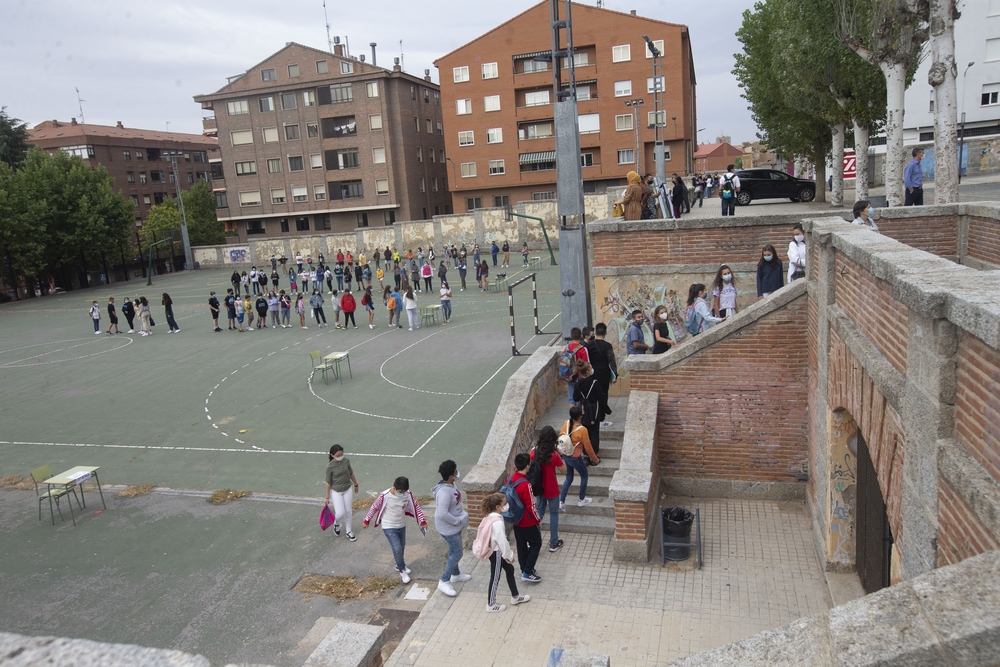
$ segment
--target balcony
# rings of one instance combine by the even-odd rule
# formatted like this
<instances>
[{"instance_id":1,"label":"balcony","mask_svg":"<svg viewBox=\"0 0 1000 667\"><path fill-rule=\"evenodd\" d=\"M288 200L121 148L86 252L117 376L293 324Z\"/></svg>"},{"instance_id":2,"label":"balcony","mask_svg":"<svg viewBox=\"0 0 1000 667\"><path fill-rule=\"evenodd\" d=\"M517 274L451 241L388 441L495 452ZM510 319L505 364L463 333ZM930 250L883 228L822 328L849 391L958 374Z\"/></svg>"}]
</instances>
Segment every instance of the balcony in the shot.
<instances>
[{"instance_id":1,"label":"balcony","mask_svg":"<svg viewBox=\"0 0 1000 667\"><path fill-rule=\"evenodd\" d=\"M218 131L216 118L212 116L210 117L206 117L202 119L203 125L203 134L206 136L217 136Z\"/></svg>"}]
</instances>

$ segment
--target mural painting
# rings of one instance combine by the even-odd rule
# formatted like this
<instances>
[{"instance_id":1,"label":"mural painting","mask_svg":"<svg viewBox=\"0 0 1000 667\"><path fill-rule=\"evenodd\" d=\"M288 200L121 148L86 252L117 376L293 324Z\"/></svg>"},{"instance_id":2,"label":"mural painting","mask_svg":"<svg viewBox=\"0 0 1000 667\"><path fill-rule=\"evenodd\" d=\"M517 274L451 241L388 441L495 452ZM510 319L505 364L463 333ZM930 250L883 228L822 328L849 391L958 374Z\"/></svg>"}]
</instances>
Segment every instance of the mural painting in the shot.
<instances>
[{"instance_id":1,"label":"mural painting","mask_svg":"<svg viewBox=\"0 0 1000 667\"><path fill-rule=\"evenodd\" d=\"M395 228L391 227L384 227L382 228L373 228L365 229L362 233L363 241L365 246L366 254L370 254L375 248L383 251L388 246L391 250L396 244Z\"/></svg>"},{"instance_id":2,"label":"mural painting","mask_svg":"<svg viewBox=\"0 0 1000 667\"><path fill-rule=\"evenodd\" d=\"M1000 170L1000 139L995 139L991 141L982 141L981 146L980 166L979 168L980 172L996 171Z\"/></svg>"},{"instance_id":3,"label":"mural painting","mask_svg":"<svg viewBox=\"0 0 1000 667\"><path fill-rule=\"evenodd\" d=\"M249 262L249 246L229 246L224 249L223 254L223 264L244 264Z\"/></svg>"},{"instance_id":4,"label":"mural painting","mask_svg":"<svg viewBox=\"0 0 1000 667\"><path fill-rule=\"evenodd\" d=\"M285 241L281 239L275 240L262 240L254 242L254 248L257 262L261 265L269 265L269 261L272 256L279 258L285 253Z\"/></svg>"},{"instance_id":5,"label":"mural painting","mask_svg":"<svg viewBox=\"0 0 1000 667\"><path fill-rule=\"evenodd\" d=\"M830 477L828 506L829 512L829 531L827 535L827 557L830 562L846 569L855 566L855 529L856 483L858 434L859 430L856 422L846 410L838 410L831 413L829 418L830 466Z\"/></svg>"}]
</instances>

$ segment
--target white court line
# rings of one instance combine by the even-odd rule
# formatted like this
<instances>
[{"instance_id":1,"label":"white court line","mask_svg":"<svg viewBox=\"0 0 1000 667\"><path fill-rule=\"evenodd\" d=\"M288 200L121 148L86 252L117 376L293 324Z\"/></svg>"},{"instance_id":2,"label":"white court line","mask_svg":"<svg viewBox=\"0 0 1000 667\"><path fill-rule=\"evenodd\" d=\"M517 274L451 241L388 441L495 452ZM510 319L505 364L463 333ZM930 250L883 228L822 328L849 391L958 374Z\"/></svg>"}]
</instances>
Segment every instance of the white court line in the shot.
<instances>
[{"instance_id":1,"label":"white court line","mask_svg":"<svg viewBox=\"0 0 1000 667\"><path fill-rule=\"evenodd\" d=\"M85 443L36 442L21 441L0 441L0 445L16 445L91 448L157 450L196 451L232 453L252 453L326 455L328 451L286 450L266 450L239 448L198 447L137 445L125 445ZM411 455L399 454L389 454L361 453L352 451L351 456L395 458L409 458Z\"/></svg>"},{"instance_id":2,"label":"white court line","mask_svg":"<svg viewBox=\"0 0 1000 667\"><path fill-rule=\"evenodd\" d=\"M93 343L100 344L108 339L103 336L97 339L73 339L65 341L59 341L48 343L39 343L0 351L0 354L44 345L57 345L81 340L85 342L31 356L1 364L0 368L17 368L66 363L99 355L124 348L132 343L134 339L128 337L124 338L111 338L111 341L122 340L126 341L124 345L116 345L109 349L94 353L70 358L62 358L54 361L31 363L21 363L83 346Z\"/></svg>"},{"instance_id":3,"label":"white court line","mask_svg":"<svg viewBox=\"0 0 1000 667\"><path fill-rule=\"evenodd\" d=\"M411 348L434 336L463 326L467 326L483 322L479 320L455 326L451 329L442 329L426 336L419 340L402 349L385 360L380 364L379 373L383 380L396 387L426 394L454 396L468 396L471 394L465 393L437 392L404 386L389 380L384 373L384 366L398 355L402 354Z\"/></svg>"}]
</instances>

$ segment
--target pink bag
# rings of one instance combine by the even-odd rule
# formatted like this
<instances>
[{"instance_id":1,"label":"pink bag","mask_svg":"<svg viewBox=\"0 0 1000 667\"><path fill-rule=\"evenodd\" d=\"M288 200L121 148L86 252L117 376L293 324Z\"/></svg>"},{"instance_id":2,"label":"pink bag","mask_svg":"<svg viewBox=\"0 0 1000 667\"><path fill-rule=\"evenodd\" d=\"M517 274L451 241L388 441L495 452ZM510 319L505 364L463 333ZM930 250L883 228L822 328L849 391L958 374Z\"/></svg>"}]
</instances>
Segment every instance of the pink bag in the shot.
<instances>
[{"instance_id":1,"label":"pink bag","mask_svg":"<svg viewBox=\"0 0 1000 667\"><path fill-rule=\"evenodd\" d=\"M493 552L492 539L492 525L497 521L503 521L502 517L490 515L486 515L482 520L477 530L477 534L472 547L472 552L479 560L487 560Z\"/></svg>"},{"instance_id":2,"label":"pink bag","mask_svg":"<svg viewBox=\"0 0 1000 667\"><path fill-rule=\"evenodd\" d=\"M322 530L325 530L335 523L335 514L328 506L324 505L319 518L319 524Z\"/></svg>"}]
</instances>

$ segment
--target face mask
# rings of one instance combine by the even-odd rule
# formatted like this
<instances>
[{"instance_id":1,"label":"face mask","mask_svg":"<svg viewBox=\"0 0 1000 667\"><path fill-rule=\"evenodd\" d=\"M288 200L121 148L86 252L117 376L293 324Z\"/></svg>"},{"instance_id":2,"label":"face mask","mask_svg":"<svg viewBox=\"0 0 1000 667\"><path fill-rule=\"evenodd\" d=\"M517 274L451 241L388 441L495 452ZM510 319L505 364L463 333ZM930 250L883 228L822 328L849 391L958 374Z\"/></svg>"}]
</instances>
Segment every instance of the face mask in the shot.
<instances>
[{"instance_id":1,"label":"face mask","mask_svg":"<svg viewBox=\"0 0 1000 667\"><path fill-rule=\"evenodd\" d=\"M456 469L455 478L457 480L459 479L461 475L460 471L457 471Z\"/></svg>"},{"instance_id":2,"label":"face mask","mask_svg":"<svg viewBox=\"0 0 1000 667\"><path fill-rule=\"evenodd\" d=\"M875 212L874 208L870 207L867 211L867 213L869 216L869 217L873 216L874 212Z\"/></svg>"},{"instance_id":3,"label":"face mask","mask_svg":"<svg viewBox=\"0 0 1000 667\"><path fill-rule=\"evenodd\" d=\"M772 261L773 257L772 255L764 255L763 258L764 260L769 262Z\"/></svg>"},{"instance_id":4,"label":"face mask","mask_svg":"<svg viewBox=\"0 0 1000 667\"><path fill-rule=\"evenodd\" d=\"M801 242L804 241L804 235L800 234L796 234L793 239L797 242Z\"/></svg>"},{"instance_id":5,"label":"face mask","mask_svg":"<svg viewBox=\"0 0 1000 667\"><path fill-rule=\"evenodd\" d=\"M509 511L509 504L506 504L500 508L500 512L503 513L505 513Z\"/></svg>"},{"instance_id":6,"label":"face mask","mask_svg":"<svg viewBox=\"0 0 1000 667\"><path fill-rule=\"evenodd\" d=\"M660 319L664 321L666 321L668 318L668 314L665 312L660 314Z\"/></svg>"},{"instance_id":7,"label":"face mask","mask_svg":"<svg viewBox=\"0 0 1000 667\"><path fill-rule=\"evenodd\" d=\"M334 457L334 461L339 463L340 462L343 460L344 456L342 455L338 455Z\"/></svg>"},{"instance_id":8,"label":"face mask","mask_svg":"<svg viewBox=\"0 0 1000 667\"><path fill-rule=\"evenodd\" d=\"M732 279L732 275L730 274L725 274L727 275L723 275L723 280L726 282L730 282Z\"/></svg>"}]
</instances>

